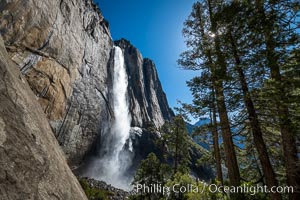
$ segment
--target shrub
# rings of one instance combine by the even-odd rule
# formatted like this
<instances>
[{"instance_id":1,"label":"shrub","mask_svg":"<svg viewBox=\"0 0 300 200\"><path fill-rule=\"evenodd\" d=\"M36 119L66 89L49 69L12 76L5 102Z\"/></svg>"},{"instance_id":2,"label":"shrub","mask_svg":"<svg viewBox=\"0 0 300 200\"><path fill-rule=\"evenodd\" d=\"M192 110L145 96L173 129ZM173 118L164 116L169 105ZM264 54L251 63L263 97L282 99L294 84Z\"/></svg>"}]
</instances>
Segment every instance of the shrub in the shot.
<instances>
[{"instance_id":1,"label":"shrub","mask_svg":"<svg viewBox=\"0 0 300 200\"><path fill-rule=\"evenodd\" d=\"M86 180L84 179L80 179L79 181L85 193L89 200L106 200L110 199L108 197L112 195L111 193L105 190L90 187Z\"/></svg>"}]
</instances>

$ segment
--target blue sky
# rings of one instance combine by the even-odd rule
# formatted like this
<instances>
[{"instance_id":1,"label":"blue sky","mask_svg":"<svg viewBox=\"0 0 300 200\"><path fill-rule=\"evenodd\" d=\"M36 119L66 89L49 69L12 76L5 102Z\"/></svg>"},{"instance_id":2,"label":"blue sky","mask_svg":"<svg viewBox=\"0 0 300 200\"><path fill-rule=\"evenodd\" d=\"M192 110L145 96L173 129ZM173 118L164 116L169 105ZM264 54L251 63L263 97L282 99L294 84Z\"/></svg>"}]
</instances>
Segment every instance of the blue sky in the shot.
<instances>
[{"instance_id":1,"label":"blue sky","mask_svg":"<svg viewBox=\"0 0 300 200\"><path fill-rule=\"evenodd\" d=\"M182 70L177 64L177 59L179 58L179 54L185 50L184 37L183 39L182 33L183 23L190 13L195 0L115 0L96 0L105 18L109 21L111 33L114 40L125 38L138 48L144 57L150 58L155 62L163 88L167 96L170 107L178 106L177 99L188 103L192 102L192 97L188 88L187 87L185 82L195 76L197 72Z\"/></svg>"}]
</instances>

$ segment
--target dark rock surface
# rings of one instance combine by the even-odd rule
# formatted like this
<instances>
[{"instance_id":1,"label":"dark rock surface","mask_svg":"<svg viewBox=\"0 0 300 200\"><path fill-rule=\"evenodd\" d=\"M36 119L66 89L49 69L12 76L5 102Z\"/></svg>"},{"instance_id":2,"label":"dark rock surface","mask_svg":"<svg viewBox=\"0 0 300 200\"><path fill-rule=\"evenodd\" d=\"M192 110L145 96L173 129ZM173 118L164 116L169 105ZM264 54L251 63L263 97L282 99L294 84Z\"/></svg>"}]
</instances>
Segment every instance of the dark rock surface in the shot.
<instances>
[{"instance_id":1,"label":"dark rock surface","mask_svg":"<svg viewBox=\"0 0 300 200\"><path fill-rule=\"evenodd\" d=\"M208 181L214 178L215 178L215 173L211 166L203 164L199 165L198 160L204 155L202 154L210 153L209 151L193 141L192 142L192 138L190 141L189 153L191 158L190 161L189 167L193 176L199 179L204 181Z\"/></svg>"},{"instance_id":2,"label":"dark rock surface","mask_svg":"<svg viewBox=\"0 0 300 200\"><path fill-rule=\"evenodd\" d=\"M6 51L2 38L0 36L0 200L15 200L36 199L83 200L86 198L76 178L72 173L49 125L47 118L25 79L20 73L16 65L12 63L9 56Z\"/></svg>"},{"instance_id":3,"label":"dark rock surface","mask_svg":"<svg viewBox=\"0 0 300 200\"><path fill-rule=\"evenodd\" d=\"M142 160L147 158L148 154L152 153L152 152L156 154L161 160L163 159L163 155L160 147L157 143L157 142L160 137L160 133L156 131L148 131L147 129L136 127L132 127L130 133L130 139L133 150L134 149L132 157L132 165L128 171L128 176L133 178L135 174L137 168L138 168L141 161Z\"/></svg>"},{"instance_id":4,"label":"dark rock surface","mask_svg":"<svg viewBox=\"0 0 300 200\"><path fill-rule=\"evenodd\" d=\"M146 158L148 154L154 152L159 159L164 160L163 153L168 148L164 147L166 149L162 151L162 147L157 143L159 138L161 137L161 133L157 131L150 131L146 129L141 129L137 127L131 128L130 138L132 142L132 146L134 150L133 163L130 170L128 171L128 175L134 176L134 173L139 166L140 161ZM211 167L212 166L201 164L203 165L198 165L198 159L200 159L203 154L209 153L208 150L196 143L190 137L189 144L189 151L190 161L189 166L191 175L201 180L208 181L215 177L215 173ZM170 158L167 162L168 162L171 166L173 162Z\"/></svg>"},{"instance_id":5,"label":"dark rock surface","mask_svg":"<svg viewBox=\"0 0 300 200\"><path fill-rule=\"evenodd\" d=\"M166 120L170 120L174 115L172 110L169 107L165 93L163 91L156 69L155 65L152 60L147 58L143 58L141 54L137 48L133 46L130 42L124 39L120 39L122 40L115 41L115 44L123 49L125 58L125 62L129 79L128 89L129 97L130 109L132 117L132 127L145 127L152 123L157 127L160 127Z\"/></svg>"}]
</instances>

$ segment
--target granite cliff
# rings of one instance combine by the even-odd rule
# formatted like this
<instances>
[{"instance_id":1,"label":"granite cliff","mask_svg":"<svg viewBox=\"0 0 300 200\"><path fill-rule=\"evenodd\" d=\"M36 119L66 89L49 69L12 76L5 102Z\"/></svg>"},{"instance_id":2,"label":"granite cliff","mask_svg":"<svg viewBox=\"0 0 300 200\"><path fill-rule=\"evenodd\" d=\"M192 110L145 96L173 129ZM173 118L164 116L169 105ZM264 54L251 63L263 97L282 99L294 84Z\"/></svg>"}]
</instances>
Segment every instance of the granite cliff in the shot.
<instances>
[{"instance_id":1,"label":"granite cliff","mask_svg":"<svg viewBox=\"0 0 300 200\"><path fill-rule=\"evenodd\" d=\"M30 0L26 1L16 0L8 1L2 0L0 5L0 32L4 40L10 59L18 66L36 97L48 119L54 134L66 155L68 162L72 167L81 163L83 159L99 141L103 125L113 114L109 105L108 90L109 79L108 75L110 67L109 62L114 44L109 31L108 23L103 17L96 5L90 0L58 0L46 1ZM173 114L168 105L166 98L159 81L154 63L148 59L143 59L138 50L125 40L121 40L114 43L123 49L125 57L126 66L129 78L129 86L128 90L132 120L132 126L145 127L152 123L158 127L171 118Z\"/></svg>"},{"instance_id":2,"label":"granite cliff","mask_svg":"<svg viewBox=\"0 0 300 200\"><path fill-rule=\"evenodd\" d=\"M21 74L17 67L10 59L6 51L2 38L0 36L0 199L6 200L41 199L85 200L86 198L76 178L71 171L48 123L48 121L29 86L26 81L25 77Z\"/></svg>"},{"instance_id":3,"label":"granite cliff","mask_svg":"<svg viewBox=\"0 0 300 200\"><path fill-rule=\"evenodd\" d=\"M15 62L26 79L48 118L54 133L65 153L70 164L77 164L90 149L100 130L102 118L107 115L105 96L107 89L106 81L107 75L107 65L111 49L113 45L105 20L91 1L82 1L60 0L46 1L31 0L27 1L1 1L1 23L0 30L12 61Z\"/></svg>"},{"instance_id":4,"label":"granite cliff","mask_svg":"<svg viewBox=\"0 0 300 200\"><path fill-rule=\"evenodd\" d=\"M115 42L115 44L123 49L125 59L125 63L129 77L129 85L128 89L130 109L132 118L132 127L146 127L151 124L157 126L155 127L160 127L166 120L170 120L174 114L169 107L165 93L163 91L156 69L155 65L153 61L147 58L143 58L141 54L137 48L130 44L130 42L124 39L122 39Z\"/></svg>"}]
</instances>

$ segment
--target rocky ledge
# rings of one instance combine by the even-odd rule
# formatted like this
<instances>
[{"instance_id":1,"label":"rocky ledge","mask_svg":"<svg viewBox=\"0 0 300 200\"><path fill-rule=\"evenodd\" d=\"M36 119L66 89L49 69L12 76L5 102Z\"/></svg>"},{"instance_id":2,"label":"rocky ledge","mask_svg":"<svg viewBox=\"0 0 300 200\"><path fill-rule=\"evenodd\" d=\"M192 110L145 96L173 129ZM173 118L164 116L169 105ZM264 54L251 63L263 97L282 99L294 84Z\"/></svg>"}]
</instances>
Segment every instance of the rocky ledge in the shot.
<instances>
[{"instance_id":1,"label":"rocky ledge","mask_svg":"<svg viewBox=\"0 0 300 200\"><path fill-rule=\"evenodd\" d=\"M131 192L127 192L121 189L116 188L111 185L106 183L102 181L97 180L85 177L78 177L79 181L86 193L89 199L97 199L100 197L101 198L113 200L122 200L129 199L129 197L131 194ZM96 196L97 194L98 196L98 197Z\"/></svg>"}]
</instances>

